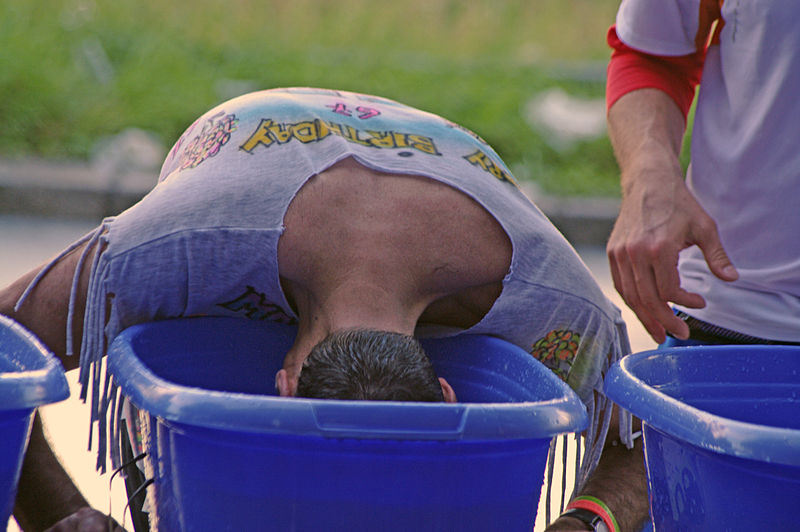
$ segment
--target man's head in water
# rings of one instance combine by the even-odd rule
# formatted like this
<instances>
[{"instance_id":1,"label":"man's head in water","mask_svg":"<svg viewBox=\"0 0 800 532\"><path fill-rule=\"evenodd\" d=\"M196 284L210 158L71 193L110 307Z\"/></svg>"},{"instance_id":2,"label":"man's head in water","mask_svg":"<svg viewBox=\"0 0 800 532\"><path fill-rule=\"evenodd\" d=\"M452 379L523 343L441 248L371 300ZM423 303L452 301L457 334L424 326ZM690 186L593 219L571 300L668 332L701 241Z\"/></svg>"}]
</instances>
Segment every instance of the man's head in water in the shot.
<instances>
[{"instance_id":1,"label":"man's head in water","mask_svg":"<svg viewBox=\"0 0 800 532\"><path fill-rule=\"evenodd\" d=\"M455 402L456 398L452 389L444 379L437 378L430 361L419 342L411 336L398 333L365 329L352 329L335 332L327 337L313 348L303 364L295 393L296 397L360 400L446 402ZM278 387L282 395L287 395L286 373L282 370L278 375Z\"/></svg>"}]
</instances>

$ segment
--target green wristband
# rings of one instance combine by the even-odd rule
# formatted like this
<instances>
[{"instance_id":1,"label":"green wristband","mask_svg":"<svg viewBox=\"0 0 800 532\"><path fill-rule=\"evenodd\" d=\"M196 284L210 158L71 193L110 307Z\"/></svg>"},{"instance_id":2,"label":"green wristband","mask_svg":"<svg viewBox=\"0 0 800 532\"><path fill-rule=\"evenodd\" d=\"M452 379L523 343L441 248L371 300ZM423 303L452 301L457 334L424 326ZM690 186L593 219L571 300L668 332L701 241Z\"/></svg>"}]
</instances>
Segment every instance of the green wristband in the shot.
<instances>
[{"instance_id":1,"label":"green wristband","mask_svg":"<svg viewBox=\"0 0 800 532\"><path fill-rule=\"evenodd\" d=\"M574 508L582 508L594 512L602 517L604 522L612 529L612 532L620 532L619 526L613 514L605 503L599 499L595 497L587 495L583 495L575 498L567 507L567 509Z\"/></svg>"}]
</instances>

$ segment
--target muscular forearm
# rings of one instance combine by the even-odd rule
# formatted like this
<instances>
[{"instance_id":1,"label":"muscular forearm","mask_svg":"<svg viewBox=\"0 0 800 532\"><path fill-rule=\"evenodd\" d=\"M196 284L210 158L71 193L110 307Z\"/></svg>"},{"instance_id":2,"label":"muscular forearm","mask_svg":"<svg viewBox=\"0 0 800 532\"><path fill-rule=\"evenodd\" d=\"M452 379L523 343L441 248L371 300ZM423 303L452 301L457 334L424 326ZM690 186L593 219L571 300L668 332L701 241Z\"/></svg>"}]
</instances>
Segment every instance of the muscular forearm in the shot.
<instances>
[{"instance_id":1,"label":"muscular forearm","mask_svg":"<svg viewBox=\"0 0 800 532\"><path fill-rule=\"evenodd\" d=\"M664 187L663 175L670 175L674 178L681 176L679 156L685 127L683 114L671 98L665 93L656 89L642 89L625 94L610 109L608 115L608 124L609 136L621 171L623 196L630 194L632 189L650 177L654 183Z\"/></svg>"},{"instance_id":2,"label":"muscular forearm","mask_svg":"<svg viewBox=\"0 0 800 532\"><path fill-rule=\"evenodd\" d=\"M66 331L73 278L84 247L80 247L64 257L47 272L17 311L14 308L17 302L41 268L36 268L21 277L9 286L0 290L0 313L17 321L35 335L58 357L66 370L78 368L78 356L66 356ZM80 346L81 342L85 304L85 297L90 272L91 256L84 261L78 281L78 289L74 303L74 314L72 322L73 347Z\"/></svg>"},{"instance_id":3,"label":"muscular forearm","mask_svg":"<svg viewBox=\"0 0 800 532\"><path fill-rule=\"evenodd\" d=\"M619 442L611 442L617 438L610 438L604 449L602 458L594 474L583 489L582 495L592 495L605 502L614 515L622 531L639 531L649 515L649 507L642 439L636 438L633 449L628 449ZM635 423L634 431L639 430L638 423ZM616 430L609 430L611 435Z\"/></svg>"},{"instance_id":4,"label":"muscular forearm","mask_svg":"<svg viewBox=\"0 0 800 532\"><path fill-rule=\"evenodd\" d=\"M601 459L595 471L582 490L578 495L588 495L598 498L606 504L614 516L622 532L636 532L640 530L649 516L649 503L643 453L642 438L636 438L633 449L628 449L618 441L618 433L616 429L618 421L615 408L615 412ZM560 530L581 530L585 527L582 522L568 517L561 517L548 528L548 532ZM634 418L634 432L640 430L640 422Z\"/></svg>"},{"instance_id":5,"label":"muscular forearm","mask_svg":"<svg viewBox=\"0 0 800 532\"><path fill-rule=\"evenodd\" d=\"M30 439L22 470L14 512L14 516L24 531L43 531L65 517L88 505L86 500L77 489L53 453L45 437L40 417L36 414Z\"/></svg>"},{"instance_id":6,"label":"muscular forearm","mask_svg":"<svg viewBox=\"0 0 800 532\"><path fill-rule=\"evenodd\" d=\"M44 530L83 507L87 507L87 502L77 489L53 453L45 437L40 417L37 412L34 422L22 469L14 511L14 515L23 530L39 531ZM0 291L0 313L8 316L17 321L33 333L57 355L67 370L77 366L77 357L65 357L65 334L71 281L80 253L71 253L52 269L42 280L37 288L17 312L14 305L37 273L38 267ZM81 321L83 310L81 297L79 313L75 321ZM75 331L79 343L81 323L76 323Z\"/></svg>"},{"instance_id":7,"label":"muscular forearm","mask_svg":"<svg viewBox=\"0 0 800 532\"><path fill-rule=\"evenodd\" d=\"M681 287L677 266L681 249L696 244L704 253L712 269L722 280L734 280L736 271L727 271L730 263L721 244L714 220L705 211L685 183L679 159L684 123L683 114L669 96L657 89L642 89L625 94L611 108L608 115L609 132L621 172L622 198L620 212L607 244L610 270L615 287L657 343L663 343L667 332L680 338L688 338L688 326L676 317L670 307L671 303L699 309L706 304L699 294L688 292Z\"/></svg>"}]
</instances>

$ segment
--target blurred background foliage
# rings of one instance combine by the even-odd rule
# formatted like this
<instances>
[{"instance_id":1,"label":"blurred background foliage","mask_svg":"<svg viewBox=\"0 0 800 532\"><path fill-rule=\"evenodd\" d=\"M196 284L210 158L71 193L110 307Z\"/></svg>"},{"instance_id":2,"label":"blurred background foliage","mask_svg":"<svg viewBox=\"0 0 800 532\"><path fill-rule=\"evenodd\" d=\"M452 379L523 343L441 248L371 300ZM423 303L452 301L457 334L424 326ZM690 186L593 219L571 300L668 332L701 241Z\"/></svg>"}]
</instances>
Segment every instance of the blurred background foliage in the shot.
<instances>
[{"instance_id":1,"label":"blurred background foliage","mask_svg":"<svg viewBox=\"0 0 800 532\"><path fill-rule=\"evenodd\" d=\"M168 147L199 114L225 99L252 90L284 86L321 86L382 95L446 117L476 131L495 147L520 180L533 180L548 193L567 195L618 195L618 173L606 135L565 145L555 145L547 132L535 129L525 113L535 95L557 88L572 97L598 102L603 99L605 66L609 54L604 40L619 0L406 0L402 2L355 0L196 0L192 2L152 0L0 0L0 157L88 158L97 140L134 126L152 132Z\"/></svg>"}]
</instances>

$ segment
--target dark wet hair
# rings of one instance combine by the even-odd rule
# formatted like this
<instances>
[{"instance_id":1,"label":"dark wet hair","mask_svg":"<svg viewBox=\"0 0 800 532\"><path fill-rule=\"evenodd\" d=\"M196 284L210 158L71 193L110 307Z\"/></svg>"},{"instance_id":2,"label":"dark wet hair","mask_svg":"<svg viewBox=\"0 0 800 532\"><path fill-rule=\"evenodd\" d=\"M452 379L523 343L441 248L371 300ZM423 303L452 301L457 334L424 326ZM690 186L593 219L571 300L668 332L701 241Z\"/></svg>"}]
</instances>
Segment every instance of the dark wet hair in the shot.
<instances>
[{"instance_id":1,"label":"dark wet hair","mask_svg":"<svg viewBox=\"0 0 800 532\"><path fill-rule=\"evenodd\" d=\"M300 373L296 396L314 398L366 400L443 402L442 390L429 358L418 341L411 336L398 333L365 329L352 329L333 333L314 347L307 358Z\"/></svg>"}]
</instances>

